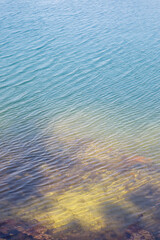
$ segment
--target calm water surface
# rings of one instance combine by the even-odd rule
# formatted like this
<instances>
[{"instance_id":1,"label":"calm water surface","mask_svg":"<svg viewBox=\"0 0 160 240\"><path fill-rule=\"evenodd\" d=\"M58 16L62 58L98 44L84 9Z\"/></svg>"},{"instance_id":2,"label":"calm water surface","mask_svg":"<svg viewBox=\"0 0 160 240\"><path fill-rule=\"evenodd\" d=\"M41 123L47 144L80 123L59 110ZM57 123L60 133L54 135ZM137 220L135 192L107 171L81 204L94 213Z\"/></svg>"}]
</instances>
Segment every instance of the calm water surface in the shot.
<instances>
[{"instance_id":1,"label":"calm water surface","mask_svg":"<svg viewBox=\"0 0 160 240\"><path fill-rule=\"evenodd\" d=\"M141 222L154 233L158 231L160 216L159 206L160 192L160 81L159 77L160 65L160 2L156 0L130 0L126 1L120 0L79 1L65 0L15 0L0 0L0 111L0 214L2 219L10 218L15 216L30 220L35 219L58 231L67 228L76 222L83 228L92 231L97 231L107 227L120 229L134 222L142 215Z\"/></svg>"}]
</instances>

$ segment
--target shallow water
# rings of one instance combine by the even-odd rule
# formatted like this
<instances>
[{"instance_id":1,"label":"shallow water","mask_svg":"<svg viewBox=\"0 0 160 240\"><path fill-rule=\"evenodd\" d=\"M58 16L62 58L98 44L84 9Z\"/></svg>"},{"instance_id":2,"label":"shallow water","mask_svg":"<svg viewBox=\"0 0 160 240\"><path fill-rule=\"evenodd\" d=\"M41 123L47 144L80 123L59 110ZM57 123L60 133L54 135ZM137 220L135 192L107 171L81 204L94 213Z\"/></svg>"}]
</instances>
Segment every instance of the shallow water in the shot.
<instances>
[{"instance_id":1,"label":"shallow water","mask_svg":"<svg viewBox=\"0 0 160 240\"><path fill-rule=\"evenodd\" d=\"M0 15L1 29L0 42L1 46L0 59L0 160L0 210L2 219L11 218L16 216L31 220L36 219L51 228L61 231L75 224L90 231L98 231L105 228L116 229L122 229L128 225L138 221L140 215L143 225L153 232L158 232L160 216L159 208L160 190L160 166L160 85L159 80L160 50L160 4L159 0L135 1L82 1L58 0L20 1L0 0Z\"/></svg>"}]
</instances>

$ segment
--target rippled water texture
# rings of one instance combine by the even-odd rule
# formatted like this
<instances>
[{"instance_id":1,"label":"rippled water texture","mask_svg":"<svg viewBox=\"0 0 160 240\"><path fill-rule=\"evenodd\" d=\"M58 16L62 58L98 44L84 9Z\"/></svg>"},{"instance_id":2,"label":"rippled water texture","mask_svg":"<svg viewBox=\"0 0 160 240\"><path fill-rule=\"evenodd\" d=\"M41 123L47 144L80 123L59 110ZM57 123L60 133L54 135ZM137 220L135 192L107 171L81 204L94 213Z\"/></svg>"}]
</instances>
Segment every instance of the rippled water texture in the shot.
<instances>
[{"instance_id":1,"label":"rippled water texture","mask_svg":"<svg viewBox=\"0 0 160 240\"><path fill-rule=\"evenodd\" d=\"M141 221L151 232L158 232L160 220L159 202L160 196L160 84L159 76L160 64L160 2L156 0L126 0L75 1L69 0L15 0L0 0L0 43L1 47L0 56L0 204L0 215L2 219L17 217L29 220L36 219L49 228L56 231L63 230L75 224L86 230L95 231L107 228L114 229L121 229L139 220L141 215Z\"/></svg>"}]
</instances>

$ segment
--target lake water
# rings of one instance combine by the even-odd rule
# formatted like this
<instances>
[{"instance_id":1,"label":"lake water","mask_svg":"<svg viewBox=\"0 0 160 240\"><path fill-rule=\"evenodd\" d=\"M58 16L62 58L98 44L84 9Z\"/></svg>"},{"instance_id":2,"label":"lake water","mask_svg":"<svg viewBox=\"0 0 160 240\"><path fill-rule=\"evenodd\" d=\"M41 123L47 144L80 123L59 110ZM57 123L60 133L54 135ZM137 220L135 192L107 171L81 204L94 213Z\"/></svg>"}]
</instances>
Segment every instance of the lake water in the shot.
<instances>
[{"instance_id":1,"label":"lake water","mask_svg":"<svg viewBox=\"0 0 160 240\"><path fill-rule=\"evenodd\" d=\"M82 1L62 0L15 0L0 0L0 43L1 47L0 55L0 210L2 219L18 217L30 220L35 219L45 224L48 228L60 231L76 223L84 229L91 231L98 231L107 227L114 229L121 229L136 221L141 214L141 223L154 233L158 232L160 217L159 205L160 191L160 73L160 2L156 0L129 1L117 0Z\"/></svg>"}]
</instances>

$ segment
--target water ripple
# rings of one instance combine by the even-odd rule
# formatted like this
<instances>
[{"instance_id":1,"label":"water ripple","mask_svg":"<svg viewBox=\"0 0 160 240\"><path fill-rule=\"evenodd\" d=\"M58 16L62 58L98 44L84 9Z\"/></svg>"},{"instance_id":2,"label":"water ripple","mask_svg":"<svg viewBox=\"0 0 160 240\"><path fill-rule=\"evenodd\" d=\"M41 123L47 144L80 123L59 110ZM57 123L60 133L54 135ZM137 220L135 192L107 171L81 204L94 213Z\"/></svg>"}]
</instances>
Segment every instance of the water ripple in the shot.
<instances>
[{"instance_id":1,"label":"water ripple","mask_svg":"<svg viewBox=\"0 0 160 240\"><path fill-rule=\"evenodd\" d=\"M151 231L156 233L159 226L157 218L159 194L160 120L159 105L160 101L159 86L159 15L158 1L152 2L139 1L121 3L117 2L84 2L58 1L22 2L12 3L7 0L0 3L1 34L0 39L1 48L0 57L1 62L0 71L0 158L1 162L0 175L0 194L1 200L0 209L2 218L15 216L30 219L37 219L51 228L63 229L74 222L79 223L82 228L94 231L107 226L121 228L134 222L143 213L142 224L147 226Z\"/></svg>"}]
</instances>

